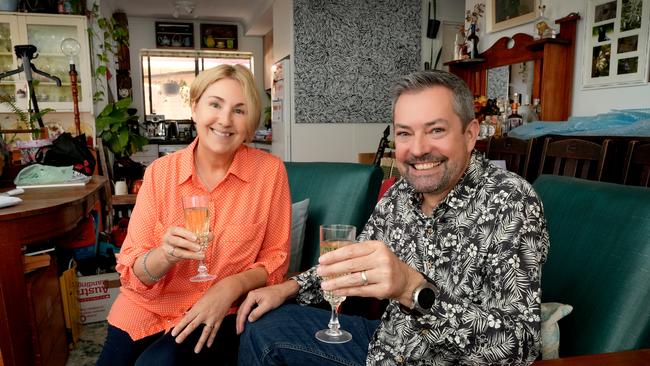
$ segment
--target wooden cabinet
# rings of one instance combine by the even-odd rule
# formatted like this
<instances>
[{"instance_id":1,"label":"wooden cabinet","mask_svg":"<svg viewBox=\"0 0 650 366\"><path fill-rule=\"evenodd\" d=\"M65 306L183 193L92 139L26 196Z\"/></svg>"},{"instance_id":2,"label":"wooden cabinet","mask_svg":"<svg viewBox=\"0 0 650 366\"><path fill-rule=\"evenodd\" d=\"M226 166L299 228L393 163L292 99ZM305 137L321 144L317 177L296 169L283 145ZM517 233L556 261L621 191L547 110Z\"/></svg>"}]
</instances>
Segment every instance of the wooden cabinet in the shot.
<instances>
[{"instance_id":1,"label":"wooden cabinet","mask_svg":"<svg viewBox=\"0 0 650 366\"><path fill-rule=\"evenodd\" d=\"M35 365L65 366L68 354L68 343L66 337L65 323L62 305L59 281L57 273L56 262L53 260L49 267L40 269L25 276L29 306L31 311L30 324Z\"/></svg>"},{"instance_id":2,"label":"wooden cabinet","mask_svg":"<svg viewBox=\"0 0 650 366\"><path fill-rule=\"evenodd\" d=\"M66 112L73 111L72 93L69 75L69 65L70 61L61 50L61 41L67 38L74 38L81 44L80 52L74 60L78 74L79 108L80 112L92 112L92 88L91 65L86 18L82 16L42 14L2 13L0 17L0 72L12 71L22 64L22 60L17 60L14 50L14 46L32 44L38 48L38 56L31 61L37 69L60 78L63 86L59 87L53 81L34 73L32 78L39 81L36 87L36 95L40 109L51 108L58 112ZM21 73L0 80L0 93L14 97L18 106L27 110L29 97L25 72ZM11 112L7 105L0 105L0 112Z\"/></svg>"},{"instance_id":3,"label":"wooden cabinet","mask_svg":"<svg viewBox=\"0 0 650 366\"><path fill-rule=\"evenodd\" d=\"M575 48L576 26L577 22L580 18L575 12L555 22L560 25L560 32L557 38L548 38L536 40L530 35L521 33L513 35L514 46L509 48L510 37L503 37L476 59L453 61L444 64L449 66L450 71L463 79L467 84L474 95L486 95L487 83L487 69L528 61L534 61L534 77L532 89L532 99L539 98L541 103L540 120L558 121L565 120L569 117L571 109Z\"/></svg>"}]
</instances>

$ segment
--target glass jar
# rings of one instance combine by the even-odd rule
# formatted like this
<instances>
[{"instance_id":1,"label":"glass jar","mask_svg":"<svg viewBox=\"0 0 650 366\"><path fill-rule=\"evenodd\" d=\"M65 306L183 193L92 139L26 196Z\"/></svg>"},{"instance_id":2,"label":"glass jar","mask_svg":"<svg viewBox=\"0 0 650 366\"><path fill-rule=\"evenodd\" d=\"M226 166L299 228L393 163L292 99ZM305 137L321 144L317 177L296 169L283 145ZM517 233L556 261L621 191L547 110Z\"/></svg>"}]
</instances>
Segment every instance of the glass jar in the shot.
<instances>
[{"instance_id":1,"label":"glass jar","mask_svg":"<svg viewBox=\"0 0 650 366\"><path fill-rule=\"evenodd\" d=\"M556 34L556 30L552 27L552 23L544 14L546 6L541 4L538 8L539 10L539 14L534 24L534 29L533 33L535 39L548 38L552 37Z\"/></svg>"}]
</instances>

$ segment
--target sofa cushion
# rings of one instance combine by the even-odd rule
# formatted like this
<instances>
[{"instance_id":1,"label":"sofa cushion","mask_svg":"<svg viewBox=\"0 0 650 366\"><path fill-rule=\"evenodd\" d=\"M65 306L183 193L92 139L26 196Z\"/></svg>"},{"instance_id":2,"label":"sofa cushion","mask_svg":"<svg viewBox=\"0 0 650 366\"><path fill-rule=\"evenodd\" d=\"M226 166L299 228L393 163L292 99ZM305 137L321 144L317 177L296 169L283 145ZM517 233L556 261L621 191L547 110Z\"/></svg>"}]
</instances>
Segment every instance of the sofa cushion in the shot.
<instances>
[{"instance_id":1,"label":"sofa cushion","mask_svg":"<svg viewBox=\"0 0 650 366\"><path fill-rule=\"evenodd\" d=\"M361 232L376 203L382 177L381 169L376 166L350 163L304 162L285 162L293 203L309 198L310 200L300 270L305 270L316 264L319 253L319 226L327 224L349 224L357 227L357 232Z\"/></svg>"},{"instance_id":2,"label":"sofa cushion","mask_svg":"<svg viewBox=\"0 0 650 366\"><path fill-rule=\"evenodd\" d=\"M559 357L560 335L560 328L558 323L560 319L571 313L573 309L570 305L558 303L541 303L541 333L542 355L542 360L555 359Z\"/></svg>"},{"instance_id":3,"label":"sofa cushion","mask_svg":"<svg viewBox=\"0 0 650 366\"><path fill-rule=\"evenodd\" d=\"M290 262L288 270L289 273L298 272L300 268L306 224L310 199L306 199L292 204L291 242L290 255Z\"/></svg>"},{"instance_id":4,"label":"sofa cushion","mask_svg":"<svg viewBox=\"0 0 650 366\"><path fill-rule=\"evenodd\" d=\"M533 184L542 201L548 225L550 245L547 261L543 268L541 280L542 290L542 301L572 304L574 312L562 321L561 357L567 356L611 352L650 347L650 261L650 189L557 176L542 175Z\"/></svg>"}]
</instances>

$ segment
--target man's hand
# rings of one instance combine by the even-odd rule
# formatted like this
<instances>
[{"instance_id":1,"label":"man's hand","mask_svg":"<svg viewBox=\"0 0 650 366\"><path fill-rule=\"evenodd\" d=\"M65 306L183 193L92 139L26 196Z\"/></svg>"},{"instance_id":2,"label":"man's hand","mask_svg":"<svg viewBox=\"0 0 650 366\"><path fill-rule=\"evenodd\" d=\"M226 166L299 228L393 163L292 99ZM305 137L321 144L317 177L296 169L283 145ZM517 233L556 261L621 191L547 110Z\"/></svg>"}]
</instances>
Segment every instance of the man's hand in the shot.
<instances>
[{"instance_id":1,"label":"man's hand","mask_svg":"<svg viewBox=\"0 0 650 366\"><path fill-rule=\"evenodd\" d=\"M322 282L321 286L323 290L332 290L336 296L355 296L396 299L405 305L410 306L412 302L411 295L414 289L422 283L424 279L421 274L398 258L384 243L377 241L368 241L360 243L348 245L337 250L327 253L319 258L319 265L316 273L321 277L344 273L348 274ZM367 280L364 285L363 271Z\"/></svg>"},{"instance_id":2,"label":"man's hand","mask_svg":"<svg viewBox=\"0 0 650 366\"><path fill-rule=\"evenodd\" d=\"M246 319L250 322L254 322L267 312L276 308L283 304L287 299L297 294L299 289L297 282L293 280L289 280L274 286L265 287L250 291L244 301L240 306L237 313L236 326L237 334L241 334L244 330Z\"/></svg>"}]
</instances>

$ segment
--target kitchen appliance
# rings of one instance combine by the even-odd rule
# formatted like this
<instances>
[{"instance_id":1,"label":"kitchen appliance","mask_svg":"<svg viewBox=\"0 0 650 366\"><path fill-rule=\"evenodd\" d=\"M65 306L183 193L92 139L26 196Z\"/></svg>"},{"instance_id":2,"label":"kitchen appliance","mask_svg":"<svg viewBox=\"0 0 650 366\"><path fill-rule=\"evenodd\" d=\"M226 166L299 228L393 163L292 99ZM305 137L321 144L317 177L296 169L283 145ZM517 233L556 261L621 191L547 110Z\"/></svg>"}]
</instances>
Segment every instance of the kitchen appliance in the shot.
<instances>
[{"instance_id":1,"label":"kitchen appliance","mask_svg":"<svg viewBox=\"0 0 650 366\"><path fill-rule=\"evenodd\" d=\"M150 139L157 140L162 140L166 139L167 135L167 127L164 115L153 114L151 115L146 115L146 120L145 125L148 136L146 136Z\"/></svg>"},{"instance_id":2,"label":"kitchen appliance","mask_svg":"<svg viewBox=\"0 0 650 366\"><path fill-rule=\"evenodd\" d=\"M291 76L290 59L287 57L273 65L273 81L271 93L271 97L272 111L271 110L272 139L271 152L285 161L292 161L291 154Z\"/></svg>"},{"instance_id":3,"label":"kitchen appliance","mask_svg":"<svg viewBox=\"0 0 650 366\"><path fill-rule=\"evenodd\" d=\"M171 121L167 122L167 139L178 139L179 137L179 127L177 122L175 121Z\"/></svg>"}]
</instances>

